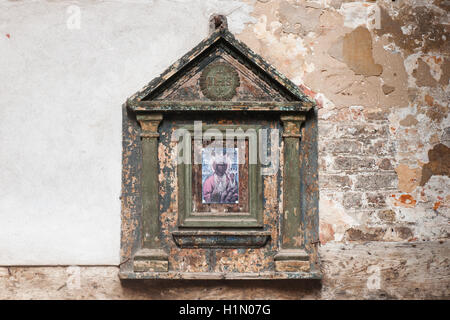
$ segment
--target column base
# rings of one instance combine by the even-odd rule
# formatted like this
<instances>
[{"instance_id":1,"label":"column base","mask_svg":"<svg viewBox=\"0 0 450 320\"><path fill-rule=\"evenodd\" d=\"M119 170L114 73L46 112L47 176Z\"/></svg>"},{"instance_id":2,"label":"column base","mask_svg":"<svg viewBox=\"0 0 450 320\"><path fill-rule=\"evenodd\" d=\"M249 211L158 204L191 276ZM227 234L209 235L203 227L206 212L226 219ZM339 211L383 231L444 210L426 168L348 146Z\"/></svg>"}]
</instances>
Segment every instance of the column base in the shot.
<instances>
[{"instance_id":1,"label":"column base","mask_svg":"<svg viewBox=\"0 0 450 320\"><path fill-rule=\"evenodd\" d=\"M308 255L305 250L301 249L285 249L280 251L274 256L275 266L275 270L278 272L310 272L310 260Z\"/></svg>"},{"instance_id":2,"label":"column base","mask_svg":"<svg viewBox=\"0 0 450 320\"><path fill-rule=\"evenodd\" d=\"M134 272L168 272L168 255L161 249L154 249L142 248L135 254L133 262L133 268Z\"/></svg>"}]
</instances>

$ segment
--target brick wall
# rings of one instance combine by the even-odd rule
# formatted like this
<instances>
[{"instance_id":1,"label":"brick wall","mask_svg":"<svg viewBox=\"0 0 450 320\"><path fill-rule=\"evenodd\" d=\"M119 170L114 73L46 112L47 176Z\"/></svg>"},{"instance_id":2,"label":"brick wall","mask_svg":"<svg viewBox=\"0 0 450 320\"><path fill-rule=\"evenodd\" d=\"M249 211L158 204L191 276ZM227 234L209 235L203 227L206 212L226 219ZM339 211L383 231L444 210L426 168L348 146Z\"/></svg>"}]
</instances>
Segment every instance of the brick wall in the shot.
<instances>
[{"instance_id":1,"label":"brick wall","mask_svg":"<svg viewBox=\"0 0 450 320\"><path fill-rule=\"evenodd\" d=\"M298 299L302 298L323 299L450 298L450 244L449 240L450 194L450 148L449 89L450 65L448 5L447 1L314 1L230 1L228 21L232 32L317 100L319 107L320 255L324 277L323 281L266 282L260 281L197 281L119 282L117 265L97 266L94 258L83 260L95 266L72 266L34 267L5 265L0 268L0 298L186 298ZM140 76L127 76L134 86L128 88L121 82L111 82L112 88L106 93L115 99L107 107L120 115L120 106L125 97L114 94L121 91L133 92L153 77L147 74L133 73ZM201 39L188 40L195 36L195 23L180 12L180 19L190 33L172 32L163 36L173 42L184 41L184 45L171 52L174 60ZM205 23L205 37L210 8L197 1L192 1L191 8ZM134 34L127 43L128 48L143 48L141 39ZM138 53L127 49L113 62L118 64ZM34 58L38 52L30 51L28 72L38 65ZM157 70L164 70L171 62L160 58ZM3 242L3 252L13 252L14 243ZM9 37L0 34L10 47L14 32L5 30ZM87 17L95 10L87 3L81 7ZM181 9L158 7L159 13ZM113 4L102 4L114 16ZM37 113L26 113L17 118L36 117ZM76 91L81 78L69 84ZM63 261L79 261L75 258L49 264L72 264ZM9 104L19 100L10 92ZM18 173L12 181L26 181ZM137 4L120 7L123 13ZM116 234L119 229L107 228L105 232ZM120 168L120 154L117 152L116 169ZM48 12L55 10L53 5L47 4ZM144 25L144 34L153 34ZM39 265L39 258L33 258L33 264ZM14 26L20 26L20 19L15 19ZM29 9L27 14L32 18L34 10ZM93 218L93 214L86 216L86 222ZM220 6L215 4L214 10L220 11ZM39 252L46 255L44 246ZM116 122L118 132L121 121ZM118 207L115 218L121 213ZM71 251L63 250L61 256ZM12 2L9 7L17 9ZM20 14L11 9L11 14Z\"/></svg>"}]
</instances>

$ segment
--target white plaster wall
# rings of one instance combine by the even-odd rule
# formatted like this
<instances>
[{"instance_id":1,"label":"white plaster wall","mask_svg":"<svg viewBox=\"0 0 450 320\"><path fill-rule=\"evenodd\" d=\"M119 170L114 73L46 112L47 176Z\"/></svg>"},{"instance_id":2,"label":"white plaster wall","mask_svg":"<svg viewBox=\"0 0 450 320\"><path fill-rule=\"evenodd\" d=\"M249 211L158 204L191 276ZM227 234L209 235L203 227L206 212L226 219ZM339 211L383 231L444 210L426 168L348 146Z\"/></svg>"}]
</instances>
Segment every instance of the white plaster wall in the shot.
<instances>
[{"instance_id":1,"label":"white plaster wall","mask_svg":"<svg viewBox=\"0 0 450 320\"><path fill-rule=\"evenodd\" d=\"M125 100L208 35L208 17L213 13L228 14L229 26L232 32L239 33L250 20L251 6L235 1L111 1L10 1L0 0L0 265L106 265L119 263L120 237L121 131L121 106ZM71 29L76 23L76 8L80 9L80 28Z\"/></svg>"}]
</instances>

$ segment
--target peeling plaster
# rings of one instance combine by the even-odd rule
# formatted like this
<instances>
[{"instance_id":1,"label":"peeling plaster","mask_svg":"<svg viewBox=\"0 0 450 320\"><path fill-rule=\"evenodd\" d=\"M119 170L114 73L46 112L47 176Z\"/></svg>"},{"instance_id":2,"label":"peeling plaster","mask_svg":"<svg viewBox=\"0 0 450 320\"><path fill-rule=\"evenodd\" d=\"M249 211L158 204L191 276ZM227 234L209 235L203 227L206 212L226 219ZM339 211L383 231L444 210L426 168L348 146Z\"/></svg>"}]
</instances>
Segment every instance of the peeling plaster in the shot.
<instances>
[{"instance_id":1,"label":"peeling plaster","mask_svg":"<svg viewBox=\"0 0 450 320\"><path fill-rule=\"evenodd\" d=\"M321 211L320 219L324 222L331 225L334 235L334 241L342 241L345 232L349 227L356 226L359 224L354 218L347 214L344 208L338 203L332 200L321 194L319 206Z\"/></svg>"},{"instance_id":2,"label":"peeling plaster","mask_svg":"<svg viewBox=\"0 0 450 320\"><path fill-rule=\"evenodd\" d=\"M329 53L332 57L347 64L350 69L354 71L356 75L373 76L378 76L382 73L383 67L379 64L375 64L372 52L372 39L370 33L366 28L359 26L351 32L347 34L339 40L330 48Z\"/></svg>"},{"instance_id":3,"label":"peeling plaster","mask_svg":"<svg viewBox=\"0 0 450 320\"><path fill-rule=\"evenodd\" d=\"M363 26L369 29L380 28L380 9L376 3L360 2L346 2L348 3L343 3L338 11L344 18L344 26L349 28L354 29L360 26Z\"/></svg>"},{"instance_id":4,"label":"peeling plaster","mask_svg":"<svg viewBox=\"0 0 450 320\"><path fill-rule=\"evenodd\" d=\"M116 263L119 216L118 193L120 158L120 106L128 94L141 86L207 35L207 21L211 13L225 13L232 32L296 83L306 89L318 102L319 155L321 187L320 226L321 255L326 276L321 297L334 298L344 296L378 297L380 291L391 297L441 297L448 293L448 249L450 209L450 179L448 175L448 150L450 146L449 87L450 74L448 1L348 1L334 0L300 1L263 0L257 1L191 1L151 2L138 0L128 3L100 1L96 6L81 4L84 16L83 25L91 28L68 33L60 15L67 2L42 2L25 5L17 2L5 2L8 14L1 28L7 28L0 42L5 45L8 62L2 69L6 75L5 114L12 115L27 108L19 117L3 117L7 124L0 126L6 145L5 155L15 154L14 165L8 160L2 181L7 181L2 204L6 212L20 212L29 223L19 230L8 220L1 224L9 232L2 241L2 261L34 264L44 260L42 254L56 243L71 250L52 250L50 263ZM74 266L49 273L48 280L58 277L61 296L77 298L90 276L88 269ZM52 231L52 237L41 234L30 255L16 256L24 250L10 250L20 234L30 234L43 229ZM12 284L5 294L29 291L25 285L19 291L14 288L22 273L31 278L40 276L25 271L0 268L0 280L7 279ZM248 297L250 293L262 297L266 295L253 288L212 289L207 296ZM200 255L175 261L186 271L206 267L205 257ZM55 242L55 236L62 240L75 235L59 227L69 222L73 230L83 230L83 242ZM354 44L347 46L363 59L344 55L344 41L350 34L364 40L363 47ZM220 258L224 265L235 267L236 260L224 255ZM111 222L98 234L96 218ZM105 295L121 291L121 285L115 284L105 289ZM118 277L113 269L105 272L107 282ZM197 295L184 291L185 296L204 297L206 290L202 287ZM171 206L165 209L168 222L176 209ZM135 18L121 24L109 22L122 21L127 14ZM33 141L27 141L29 127L34 129ZM93 180L104 181L93 188L89 183ZM28 77L17 77L18 70L26 72ZM96 241L92 242L92 225L96 231ZM132 225L129 232L137 232L139 225ZM353 293L341 293L343 285ZM23 208L25 203L33 203L33 208ZM290 296L285 291L274 296ZM104 15L101 26L96 21ZM182 19L170 20L175 14ZM39 222L33 216L39 211ZM46 82L39 81L45 74ZM58 219L51 213L58 212Z\"/></svg>"}]
</instances>

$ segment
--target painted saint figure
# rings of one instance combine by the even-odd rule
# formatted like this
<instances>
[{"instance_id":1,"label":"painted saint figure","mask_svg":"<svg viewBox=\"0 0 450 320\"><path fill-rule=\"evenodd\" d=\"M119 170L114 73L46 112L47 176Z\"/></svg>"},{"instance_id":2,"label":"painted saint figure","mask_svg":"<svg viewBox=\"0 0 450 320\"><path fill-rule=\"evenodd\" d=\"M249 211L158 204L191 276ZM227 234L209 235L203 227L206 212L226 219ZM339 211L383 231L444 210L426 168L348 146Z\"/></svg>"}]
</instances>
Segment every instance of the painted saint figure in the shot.
<instances>
[{"instance_id":1,"label":"painted saint figure","mask_svg":"<svg viewBox=\"0 0 450 320\"><path fill-rule=\"evenodd\" d=\"M226 156L218 154L220 155L214 155L211 162L211 166L213 173L211 174L204 180L202 188L203 192L203 203L237 203L239 197L238 184L236 174L230 171L231 165L229 160Z\"/></svg>"}]
</instances>

